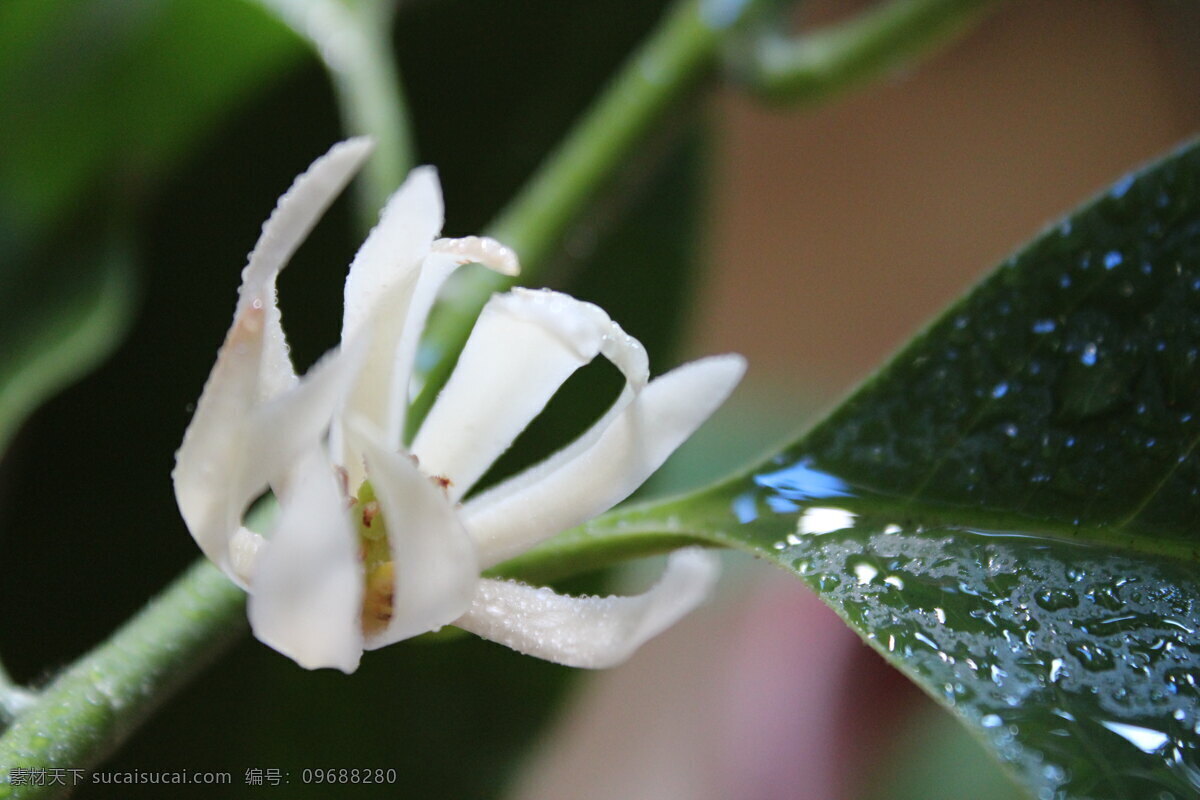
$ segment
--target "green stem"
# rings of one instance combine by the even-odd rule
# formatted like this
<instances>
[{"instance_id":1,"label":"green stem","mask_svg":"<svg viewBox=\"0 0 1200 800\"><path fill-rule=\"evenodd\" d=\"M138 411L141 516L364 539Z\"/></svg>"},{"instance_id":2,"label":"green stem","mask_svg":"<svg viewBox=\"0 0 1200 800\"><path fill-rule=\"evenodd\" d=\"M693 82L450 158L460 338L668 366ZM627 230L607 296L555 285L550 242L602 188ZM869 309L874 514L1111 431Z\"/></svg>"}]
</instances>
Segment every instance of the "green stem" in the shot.
<instances>
[{"instance_id":1,"label":"green stem","mask_svg":"<svg viewBox=\"0 0 1200 800\"><path fill-rule=\"evenodd\" d=\"M19 715L0 740L0 798L46 798L64 792L64 786L11 785L8 771L15 767L46 769L88 769L114 750L150 713L237 637L245 626L244 593L207 561L198 562L104 643L77 661L42 692L36 703Z\"/></svg>"},{"instance_id":2,"label":"green stem","mask_svg":"<svg viewBox=\"0 0 1200 800\"><path fill-rule=\"evenodd\" d=\"M391 24L395 8L394 0L364 0L357 2L338 0L256 0L312 46L329 72L345 130L352 135L369 135L374 139L376 149L357 187L359 225L365 230L373 226L386 199L402 181L413 163L413 149L406 103L391 46Z\"/></svg>"},{"instance_id":3,"label":"green stem","mask_svg":"<svg viewBox=\"0 0 1200 800\"><path fill-rule=\"evenodd\" d=\"M2 664L0 664L0 729L9 724L21 713L32 705L36 700L36 695L32 692L21 687L15 683Z\"/></svg>"},{"instance_id":4,"label":"green stem","mask_svg":"<svg viewBox=\"0 0 1200 800\"><path fill-rule=\"evenodd\" d=\"M983 12L997 5L997 0L890 0L844 23L789 39L772 28L742 42L730 51L735 71L743 81L770 98L794 103L816 103L926 56L982 18Z\"/></svg>"},{"instance_id":5,"label":"green stem","mask_svg":"<svg viewBox=\"0 0 1200 800\"><path fill-rule=\"evenodd\" d=\"M377 221L380 210L390 195L403 180L413 165L414 151L406 102L391 45L391 23L395 8L394 3L371 0L355 4L351 12L355 19L352 29L357 35L356 45L346 55L344 65L328 64L345 129L348 133L371 135L376 143L376 151L358 187L359 219L364 230L369 230Z\"/></svg>"}]
</instances>

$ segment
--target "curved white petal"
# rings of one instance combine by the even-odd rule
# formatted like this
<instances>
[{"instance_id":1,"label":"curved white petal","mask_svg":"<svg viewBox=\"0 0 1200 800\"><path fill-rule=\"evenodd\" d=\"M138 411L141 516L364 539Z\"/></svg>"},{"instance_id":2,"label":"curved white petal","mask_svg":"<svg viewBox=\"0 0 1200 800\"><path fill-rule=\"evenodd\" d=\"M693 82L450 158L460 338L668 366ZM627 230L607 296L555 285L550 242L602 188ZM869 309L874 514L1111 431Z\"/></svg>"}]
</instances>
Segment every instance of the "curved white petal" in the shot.
<instances>
[{"instance_id":1,"label":"curved white petal","mask_svg":"<svg viewBox=\"0 0 1200 800\"><path fill-rule=\"evenodd\" d=\"M350 347L324 357L297 386L264 404L257 401L263 309L253 307L242 313L222 347L176 457L173 479L177 502L187 525L203 552L240 586L245 584L229 560L229 542L236 534L248 504L270 484L280 489L298 456L317 445L330 424L331 418L362 358L362 347Z\"/></svg>"},{"instance_id":2,"label":"curved white petal","mask_svg":"<svg viewBox=\"0 0 1200 800\"><path fill-rule=\"evenodd\" d=\"M511 277L520 273L519 259L514 251L491 237L483 236L468 236L460 238L436 239L430 248L435 252L453 255L460 264L477 263L484 265L496 272Z\"/></svg>"},{"instance_id":3,"label":"curved white petal","mask_svg":"<svg viewBox=\"0 0 1200 800\"><path fill-rule=\"evenodd\" d=\"M356 255L346 281L342 341L347 341L363 329L371 329L371 349L358 382L348 401L345 416L362 416L380 430L391 449L399 449L402 442L412 369L420 336L429 311L443 282L463 261L454 253L429 252L443 221L443 202L436 172L431 166L414 169L386 206L378 223ZM333 447L348 473L353 487L362 481L361 454L346 449L345 432L339 427L335 429Z\"/></svg>"},{"instance_id":4,"label":"curved white petal","mask_svg":"<svg viewBox=\"0 0 1200 800\"><path fill-rule=\"evenodd\" d=\"M408 393L421 335L425 327L427 319L442 286L455 270L467 263L452 253L434 252L425 259L415 287L405 320L405 327L396 349L393 368L396 378L395 401L389 434L389 441L397 450L401 445L409 402ZM501 265L489 263L484 266L501 272Z\"/></svg>"},{"instance_id":5,"label":"curved white petal","mask_svg":"<svg viewBox=\"0 0 1200 800\"><path fill-rule=\"evenodd\" d=\"M575 667L606 668L623 662L646 641L665 630L701 603L708 596L720 570L717 557L695 547L673 552L661 580L645 594L629 597L571 597L560 595L547 588L536 588L510 581L482 579L470 611L454 623L465 630L533 656Z\"/></svg>"},{"instance_id":6,"label":"curved white petal","mask_svg":"<svg viewBox=\"0 0 1200 800\"><path fill-rule=\"evenodd\" d=\"M364 366L348 399L343 417L362 416L384 433L388 441L399 444L403 411L407 403L408 369L399 367L396 358L408 329L409 310L432 240L439 233L443 220L443 200L435 168L421 167L412 170L400 188L391 196L374 227L352 261L345 285L342 343L355 339L361 331L369 330L370 343ZM348 473L351 488L356 488L363 480L362 455L349 449L341 425L335 425L331 448Z\"/></svg>"},{"instance_id":7,"label":"curved white petal","mask_svg":"<svg viewBox=\"0 0 1200 800\"><path fill-rule=\"evenodd\" d=\"M602 513L631 494L728 397L745 371L745 360L736 354L699 359L657 378L635 395L618 413L605 416L577 442L564 451L466 502L461 516L479 547L481 566L485 569L525 550L544 539Z\"/></svg>"},{"instance_id":8,"label":"curved white petal","mask_svg":"<svg viewBox=\"0 0 1200 800\"><path fill-rule=\"evenodd\" d=\"M362 418L379 431L391 449L398 449L402 424L402 411L407 401L406 386L409 377L396 368L397 350L406 329L407 312L418 280L418 273L414 272L398 283L387 288L383 297L379 298L375 313L361 328L362 333L369 335L365 358L334 426L331 441L331 451L346 471L350 488L355 491L365 477L362 452L351 446L352 438L343 430L345 421L351 418Z\"/></svg>"},{"instance_id":9,"label":"curved white petal","mask_svg":"<svg viewBox=\"0 0 1200 800\"><path fill-rule=\"evenodd\" d=\"M369 140L356 139L338 144L311 165L280 198L244 268L235 315L176 457L173 478L177 500L186 524L205 554L241 585L241 581L228 559L228 540L235 535L247 503L280 475L280 464L313 444L312 438L328 424L344 374L329 374L291 392L298 380L290 363L275 297L275 278L331 201L341 191L370 151ZM264 415L281 426L275 439L262 426ZM259 405L274 397L278 405L258 414ZM265 464L258 460L265 453L276 457ZM332 369L314 369L313 378Z\"/></svg>"},{"instance_id":10,"label":"curved white petal","mask_svg":"<svg viewBox=\"0 0 1200 800\"><path fill-rule=\"evenodd\" d=\"M277 306L275 284L276 277L332 202L337 197L371 152L372 144L367 138L356 138L336 144L298 177L279 201L268 219L243 271L236 316L251 308L264 309L262 363L259 378L260 397L268 398L290 387L296 381L281 324L281 316Z\"/></svg>"},{"instance_id":11,"label":"curved white petal","mask_svg":"<svg viewBox=\"0 0 1200 800\"><path fill-rule=\"evenodd\" d=\"M409 397L408 392L421 334L440 288L456 269L466 263L457 254L437 252L425 256L418 270L380 290L385 293L375 300L375 311L361 326L369 329L371 338L370 352L347 406L346 416L362 416L382 432L386 443L393 451L401 448ZM362 481L361 454L343 449L341 431L335 437L334 452L341 453L353 487Z\"/></svg>"},{"instance_id":12,"label":"curved white petal","mask_svg":"<svg viewBox=\"0 0 1200 800\"><path fill-rule=\"evenodd\" d=\"M440 231L443 220L443 201L435 168L426 166L413 169L403 184L391 197L381 214L379 223L372 230L352 261L345 285L342 341L351 338L367 321L393 288L414 278L434 239ZM389 313L402 315L405 309L389 309Z\"/></svg>"},{"instance_id":13,"label":"curved white petal","mask_svg":"<svg viewBox=\"0 0 1200 800\"><path fill-rule=\"evenodd\" d=\"M342 404L354 378L360 372L370 344L366 337L360 337L325 356L313 366L295 388L254 409L248 434L242 448L250 455L251 468L244 477L247 482L256 484L253 490L257 494L267 483L278 493L284 492L291 467L303 453L324 437L330 426L335 410Z\"/></svg>"},{"instance_id":14,"label":"curved white petal","mask_svg":"<svg viewBox=\"0 0 1200 800\"><path fill-rule=\"evenodd\" d=\"M367 636L366 649L375 649L449 624L470 607L479 575L479 567L474 545L441 489L422 473L408 457L391 451L381 444L379 436L359 421L352 421L349 432L353 446L365 455L369 475L385 522L393 567L392 615L382 632Z\"/></svg>"},{"instance_id":15,"label":"curved white petal","mask_svg":"<svg viewBox=\"0 0 1200 800\"><path fill-rule=\"evenodd\" d=\"M282 511L253 569L252 591L248 606L249 619L256 638L307 668L333 667L348 673L356 670L364 647L360 620L364 587L358 542L330 461L318 450L305 458L292 491L281 501Z\"/></svg>"},{"instance_id":16,"label":"curved white petal","mask_svg":"<svg viewBox=\"0 0 1200 800\"><path fill-rule=\"evenodd\" d=\"M459 500L509 446L574 371L589 362L604 348L613 353L617 363L630 371L630 382L646 381L646 356L640 344L623 333L601 308L557 292L516 289L506 294L493 296L481 313L452 374L414 440L413 449L426 473L450 479L450 499Z\"/></svg>"},{"instance_id":17,"label":"curved white petal","mask_svg":"<svg viewBox=\"0 0 1200 800\"><path fill-rule=\"evenodd\" d=\"M263 310L251 308L247 313L239 314L217 356L179 450L172 476L177 503L188 528L205 555L229 575L234 575L228 561L228 541L238 529L245 506L261 488L247 487L243 478L247 456L244 445L250 430L252 413L257 401Z\"/></svg>"}]
</instances>

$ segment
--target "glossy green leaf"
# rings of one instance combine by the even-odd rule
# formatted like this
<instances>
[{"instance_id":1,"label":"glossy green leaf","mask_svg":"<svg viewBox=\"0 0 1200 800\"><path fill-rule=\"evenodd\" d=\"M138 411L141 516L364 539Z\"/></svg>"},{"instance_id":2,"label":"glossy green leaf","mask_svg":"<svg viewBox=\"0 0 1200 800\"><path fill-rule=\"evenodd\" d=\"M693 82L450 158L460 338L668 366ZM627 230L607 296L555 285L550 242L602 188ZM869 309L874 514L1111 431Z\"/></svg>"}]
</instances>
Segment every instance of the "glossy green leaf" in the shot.
<instances>
[{"instance_id":1,"label":"glossy green leaf","mask_svg":"<svg viewBox=\"0 0 1200 800\"><path fill-rule=\"evenodd\" d=\"M1007 261L797 444L741 478L681 501L622 512L555 541L512 568L534 574L581 545L619 557L701 540L748 550L802 576L871 645L957 714L1037 798L1191 798L1200 793L1200 412L1200 147L1191 146L1117 185Z\"/></svg>"}]
</instances>

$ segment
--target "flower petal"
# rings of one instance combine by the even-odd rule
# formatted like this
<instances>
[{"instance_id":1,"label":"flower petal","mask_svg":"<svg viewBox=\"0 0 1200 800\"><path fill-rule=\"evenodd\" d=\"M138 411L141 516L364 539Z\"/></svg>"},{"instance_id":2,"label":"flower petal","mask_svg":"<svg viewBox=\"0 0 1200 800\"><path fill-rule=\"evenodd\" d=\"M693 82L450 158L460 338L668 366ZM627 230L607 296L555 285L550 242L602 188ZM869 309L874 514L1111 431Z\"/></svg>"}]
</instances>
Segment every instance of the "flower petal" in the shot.
<instances>
[{"instance_id":1,"label":"flower petal","mask_svg":"<svg viewBox=\"0 0 1200 800\"><path fill-rule=\"evenodd\" d=\"M292 491L282 501L282 512L254 566L248 614L256 638L308 668L334 667L348 673L357 669L364 643L360 622L364 588L358 544L331 462L319 449L305 458Z\"/></svg>"},{"instance_id":2,"label":"flower petal","mask_svg":"<svg viewBox=\"0 0 1200 800\"><path fill-rule=\"evenodd\" d=\"M557 292L517 289L490 299L479 318L451 376L418 433L412 447L426 473L448 478L450 499L459 500L524 429L574 371L592 360L603 348L613 354L614 360L628 371L628 380L645 383L647 367L645 354L639 343L624 334L601 308Z\"/></svg>"},{"instance_id":3,"label":"flower petal","mask_svg":"<svg viewBox=\"0 0 1200 800\"><path fill-rule=\"evenodd\" d=\"M281 198L267 221L243 271L235 320L249 308L264 309L263 332L264 340L259 379L260 397L267 398L293 385L296 379L281 326L281 316L277 307L275 285L276 277L332 202L337 197L371 152L372 145L369 139L357 138L338 143L299 176Z\"/></svg>"},{"instance_id":4,"label":"flower petal","mask_svg":"<svg viewBox=\"0 0 1200 800\"><path fill-rule=\"evenodd\" d=\"M606 668L623 662L646 641L662 632L701 603L708 596L720 569L716 556L695 547L671 553L665 573L657 584L646 593L631 597L571 597L560 595L547 588L537 588L511 581L482 579L470 611L454 623L465 630L533 656L575 667Z\"/></svg>"},{"instance_id":5,"label":"flower petal","mask_svg":"<svg viewBox=\"0 0 1200 800\"><path fill-rule=\"evenodd\" d=\"M279 200L244 268L235 316L203 391L178 453L173 478L177 500L186 524L205 554L236 582L243 584L228 558L228 541L235 535L247 504L272 481L282 477L280 465L314 444L311 439L327 426L345 376L334 370L332 364L313 370L298 392L289 392L298 382L289 358L275 297L275 278L322 213L351 178L371 149L366 139L354 139L334 146L328 153L315 161ZM274 439L264 439L263 416L280 426ZM274 456L269 463L255 462L264 452ZM274 397L277 403L260 412L260 405Z\"/></svg>"},{"instance_id":6,"label":"flower petal","mask_svg":"<svg viewBox=\"0 0 1200 800\"><path fill-rule=\"evenodd\" d=\"M282 489L294 462L302 453L317 445L327 429L348 382L362 360L363 347L350 347L329 355L311 369L299 385L264 404L257 398L264 309L252 307L240 316L221 349L178 453L172 475L177 502L187 526L204 553L240 586L245 583L229 560L229 542L236 534L248 504L270 484Z\"/></svg>"},{"instance_id":7,"label":"flower petal","mask_svg":"<svg viewBox=\"0 0 1200 800\"><path fill-rule=\"evenodd\" d=\"M409 457L394 452L381 443L380 436L359 419L351 422L349 432L353 446L365 455L368 471L386 526L393 570L391 617L383 631L367 636L366 649L375 649L449 624L470 607L479 575L479 567L474 545L441 488L419 470Z\"/></svg>"},{"instance_id":8,"label":"flower petal","mask_svg":"<svg viewBox=\"0 0 1200 800\"><path fill-rule=\"evenodd\" d=\"M352 261L346 281L344 294L345 304L342 333L343 342L352 337L367 321L391 289L413 279L443 224L443 202L436 170L427 166L413 169L403 184L391 197L381 213L379 222L372 230ZM389 309L389 313L403 313L400 309Z\"/></svg>"},{"instance_id":9,"label":"flower petal","mask_svg":"<svg viewBox=\"0 0 1200 800\"><path fill-rule=\"evenodd\" d=\"M745 360L738 355L725 355L696 360L655 379L642 391L627 389L624 395L633 399L598 422L576 444L468 501L463 507L462 519L479 547L481 566L485 569L524 551L544 539L602 513L631 494L728 397L745 371Z\"/></svg>"},{"instance_id":10,"label":"flower petal","mask_svg":"<svg viewBox=\"0 0 1200 800\"><path fill-rule=\"evenodd\" d=\"M399 447L411 364L401 364L400 352L415 351L416 343L405 344L405 336L411 336L410 309L432 241L440 231L443 220L443 200L435 168L421 167L414 169L382 210L379 223L374 227L352 261L345 285L342 342L347 342L369 328L371 341L364 366L348 401L344 417L361 416L383 432L387 441ZM338 425L333 430L332 451L347 471L351 487L357 487L363 479L362 454L347 450L345 432Z\"/></svg>"},{"instance_id":11,"label":"flower petal","mask_svg":"<svg viewBox=\"0 0 1200 800\"><path fill-rule=\"evenodd\" d=\"M307 372L296 388L254 408L242 448L250 457L246 481L255 483L255 493L268 484L278 493L286 490L285 484L291 467L304 452L325 436L335 411L342 402L354 377L360 373L370 343L366 337L360 337L327 354Z\"/></svg>"},{"instance_id":12,"label":"flower petal","mask_svg":"<svg viewBox=\"0 0 1200 800\"><path fill-rule=\"evenodd\" d=\"M418 273L412 273L401 283L388 287L371 319L362 326L362 333L369 336L357 335L352 339L369 338L365 359L334 425L331 440L331 451L347 473L348 485L355 490L366 477L362 452L351 446L351 439L343 428L345 419L362 418L378 431L391 450L399 449L404 407L407 403L408 372L397 368L397 351L405 334L407 313L418 278Z\"/></svg>"},{"instance_id":13,"label":"flower petal","mask_svg":"<svg viewBox=\"0 0 1200 800\"><path fill-rule=\"evenodd\" d=\"M379 220L353 260L346 282L342 342L350 340L362 329L370 329L370 353L348 402L345 417L362 416L381 431L391 449L399 449L404 428L409 384L420 333L441 283L459 266L453 254L430 254L430 248L443 223L443 202L435 168L421 167L413 170L400 188L392 195ZM333 450L347 471L351 486L359 486L364 476L360 454L346 448L345 433L339 426L334 428Z\"/></svg>"}]
</instances>

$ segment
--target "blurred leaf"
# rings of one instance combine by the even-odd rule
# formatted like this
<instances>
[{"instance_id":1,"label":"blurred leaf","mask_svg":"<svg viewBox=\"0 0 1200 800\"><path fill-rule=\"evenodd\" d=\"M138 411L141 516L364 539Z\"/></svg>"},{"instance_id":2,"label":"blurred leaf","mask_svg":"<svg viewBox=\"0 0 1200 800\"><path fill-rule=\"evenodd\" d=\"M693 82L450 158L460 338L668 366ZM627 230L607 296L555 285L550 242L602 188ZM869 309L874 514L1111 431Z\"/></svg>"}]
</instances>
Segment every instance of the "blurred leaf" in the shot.
<instances>
[{"instance_id":1,"label":"blurred leaf","mask_svg":"<svg viewBox=\"0 0 1200 800\"><path fill-rule=\"evenodd\" d=\"M158 173L210 129L220 113L283 70L303 50L292 35L260 11L239 0L133 0L117 3L100 0L9 0L0 6L0 153L0 211L15 231L44 225L58 217L69 203L116 171L127 180L143 180Z\"/></svg>"},{"instance_id":2,"label":"blurred leaf","mask_svg":"<svg viewBox=\"0 0 1200 800\"><path fill-rule=\"evenodd\" d=\"M959 716L1037 797L1184 798L1200 793L1200 456L1200 187L1200 147L1190 146L1136 177L1130 176L1012 258L929 328L809 435L752 473L690 499L612 516L581 531L590 537L610 533L614 546L635 536L692 535L754 552L800 575L868 642Z\"/></svg>"},{"instance_id":3,"label":"blurred leaf","mask_svg":"<svg viewBox=\"0 0 1200 800\"><path fill-rule=\"evenodd\" d=\"M133 303L133 260L124 238L112 235L105 241L91 238L71 242L67 253L33 259L0 261L0 284L7 288L0 295L0 341L4 355L0 363L0 454L4 451L19 426L44 400L83 375L112 351L122 338L130 320Z\"/></svg>"},{"instance_id":4,"label":"blurred leaf","mask_svg":"<svg viewBox=\"0 0 1200 800\"><path fill-rule=\"evenodd\" d=\"M289 63L291 54L301 52L288 32L259 12L233 0L177 0L112 3L99 0L12 0L0 5L0 187L0 344L5 356L0 368L0 451L23 419L47 397L82 375L115 348L131 317L133 268L127 251L106 241L107 234L83 234L80 230L106 224L112 207L126 208L143 189L213 125L220 113ZM59 241L74 246L69 253L60 252Z\"/></svg>"}]
</instances>

